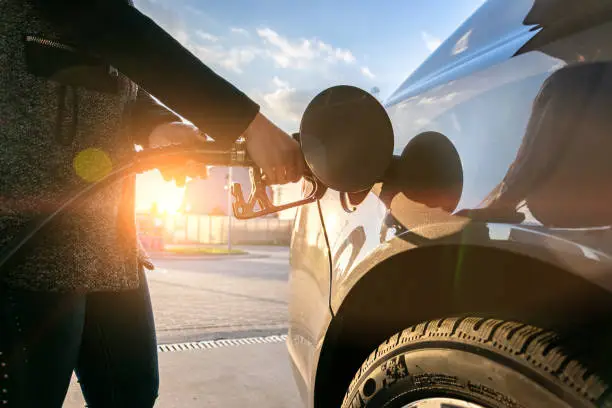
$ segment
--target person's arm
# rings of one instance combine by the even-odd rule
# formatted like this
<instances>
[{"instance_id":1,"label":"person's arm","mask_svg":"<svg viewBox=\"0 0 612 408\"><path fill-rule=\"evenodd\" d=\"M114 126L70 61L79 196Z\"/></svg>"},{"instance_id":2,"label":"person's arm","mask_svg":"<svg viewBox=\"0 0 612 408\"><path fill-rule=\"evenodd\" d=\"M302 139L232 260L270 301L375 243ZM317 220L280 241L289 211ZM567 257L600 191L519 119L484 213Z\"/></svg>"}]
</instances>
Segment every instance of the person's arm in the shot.
<instances>
[{"instance_id":1,"label":"person's arm","mask_svg":"<svg viewBox=\"0 0 612 408\"><path fill-rule=\"evenodd\" d=\"M136 100L130 104L128 112L128 128L132 142L144 148L152 148L166 146L172 144L191 144L199 139L204 142L205 138L196 127L183 121L179 116L160 103L143 89L139 88ZM185 163L185 165L176 167L159 167L158 169L166 181L174 180L179 187L185 186L186 177L197 178L206 178L208 174L206 164Z\"/></svg>"},{"instance_id":2,"label":"person's arm","mask_svg":"<svg viewBox=\"0 0 612 408\"><path fill-rule=\"evenodd\" d=\"M175 122L180 122L181 118L173 112L159 103L147 92L139 88L136 100L129 106L129 128L132 140L137 144L143 147L149 147L150 141L150 136L156 127L160 125Z\"/></svg>"},{"instance_id":3,"label":"person's arm","mask_svg":"<svg viewBox=\"0 0 612 408\"><path fill-rule=\"evenodd\" d=\"M116 68L172 109L217 141L232 142L242 135L259 112L259 106L231 84L216 74L149 18L123 0L33 0L46 17L66 30L77 47L101 58Z\"/></svg>"}]
</instances>

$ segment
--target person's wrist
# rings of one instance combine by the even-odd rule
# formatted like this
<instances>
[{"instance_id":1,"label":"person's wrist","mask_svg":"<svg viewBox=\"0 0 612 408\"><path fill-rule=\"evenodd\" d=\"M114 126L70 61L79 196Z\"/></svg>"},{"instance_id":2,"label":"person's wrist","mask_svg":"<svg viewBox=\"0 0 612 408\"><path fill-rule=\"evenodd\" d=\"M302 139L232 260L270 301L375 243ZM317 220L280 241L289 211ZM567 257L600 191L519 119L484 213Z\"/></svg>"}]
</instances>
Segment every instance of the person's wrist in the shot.
<instances>
[{"instance_id":1,"label":"person's wrist","mask_svg":"<svg viewBox=\"0 0 612 408\"><path fill-rule=\"evenodd\" d=\"M260 129L268 122L266 117L260 113L258 113L249 125L243 135L246 142L253 138L253 136L258 134Z\"/></svg>"}]
</instances>

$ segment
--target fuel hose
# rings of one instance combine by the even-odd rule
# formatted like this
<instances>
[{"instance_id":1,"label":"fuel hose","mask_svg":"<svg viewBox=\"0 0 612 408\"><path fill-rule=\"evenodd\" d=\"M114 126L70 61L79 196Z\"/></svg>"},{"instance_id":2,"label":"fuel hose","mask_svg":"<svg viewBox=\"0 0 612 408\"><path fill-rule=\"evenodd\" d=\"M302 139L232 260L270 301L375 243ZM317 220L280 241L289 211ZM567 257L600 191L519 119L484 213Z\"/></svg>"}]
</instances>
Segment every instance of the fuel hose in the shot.
<instances>
[{"instance_id":1,"label":"fuel hose","mask_svg":"<svg viewBox=\"0 0 612 408\"><path fill-rule=\"evenodd\" d=\"M28 248L28 244L58 216L76 207L88 197L120 180L135 174L158 168L184 165L190 161L212 166L232 166L251 167L255 165L247 155L243 142L236 142L231 147L221 146L214 142L208 141L186 146L180 145L147 149L133 154L129 161L119 166L101 179L85 186L75 193L62 200L62 204L52 212L32 219L0 250L0 277L5 273L12 260Z\"/></svg>"}]
</instances>

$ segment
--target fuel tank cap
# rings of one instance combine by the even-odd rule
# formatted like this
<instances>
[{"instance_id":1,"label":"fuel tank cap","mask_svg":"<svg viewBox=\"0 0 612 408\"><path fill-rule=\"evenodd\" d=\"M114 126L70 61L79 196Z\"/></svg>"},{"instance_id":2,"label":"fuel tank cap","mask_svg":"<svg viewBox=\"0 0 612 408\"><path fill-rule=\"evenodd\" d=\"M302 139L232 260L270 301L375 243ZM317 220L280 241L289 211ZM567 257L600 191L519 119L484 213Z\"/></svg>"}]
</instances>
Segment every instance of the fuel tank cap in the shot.
<instances>
[{"instance_id":1,"label":"fuel tank cap","mask_svg":"<svg viewBox=\"0 0 612 408\"><path fill-rule=\"evenodd\" d=\"M305 109L300 126L300 142L306 163L313 175L329 188L339 191L352 193L370 189L376 182L380 181L392 161L394 144L394 138L391 122L383 106L373 95L357 87L342 85L328 88L317 95Z\"/></svg>"}]
</instances>

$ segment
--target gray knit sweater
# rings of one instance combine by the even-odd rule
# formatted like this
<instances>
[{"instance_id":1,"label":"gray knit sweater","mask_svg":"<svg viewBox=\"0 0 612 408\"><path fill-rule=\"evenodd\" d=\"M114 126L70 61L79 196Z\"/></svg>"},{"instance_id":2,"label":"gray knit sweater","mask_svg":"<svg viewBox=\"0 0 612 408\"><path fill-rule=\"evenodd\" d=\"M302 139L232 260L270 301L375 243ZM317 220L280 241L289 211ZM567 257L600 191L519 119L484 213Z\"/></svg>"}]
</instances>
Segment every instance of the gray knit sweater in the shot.
<instances>
[{"instance_id":1,"label":"gray knit sweater","mask_svg":"<svg viewBox=\"0 0 612 408\"><path fill-rule=\"evenodd\" d=\"M53 26L40 17L27 2L12 0L0 1L0 126L0 246L6 244L32 217L46 214L54 210L61 200L128 158L132 152L138 131L130 132L129 108L141 115L133 119L143 127L146 116L150 115L149 125L176 118L173 114L160 115L161 107L150 102L148 112L142 101L150 97L131 81L107 67L81 69L92 85L78 83L80 75L68 72L76 67L68 62L62 67L62 42ZM134 177L116 184L94 195L77 211L61 216L37 241L37 245L11 267L4 279L9 285L34 290L69 291L90 291L128 289L138 286L137 261L137 245L133 213Z\"/></svg>"},{"instance_id":2,"label":"gray knit sweater","mask_svg":"<svg viewBox=\"0 0 612 408\"><path fill-rule=\"evenodd\" d=\"M243 133L260 107L213 72L153 22L129 5L129 0L89 0L67 1L29 0L2 0L0 4L0 156L0 250L33 218L49 214L67 197L100 177L129 158L136 143L143 144L152 128L162 122L177 120L177 116L154 102L146 90L219 142L231 142ZM36 247L14 261L1 280L12 286L36 290L59 291L91 291L128 289L138 286L137 261L137 243L134 218L134 177L100 191L76 210L61 216L36 241Z\"/></svg>"}]
</instances>

